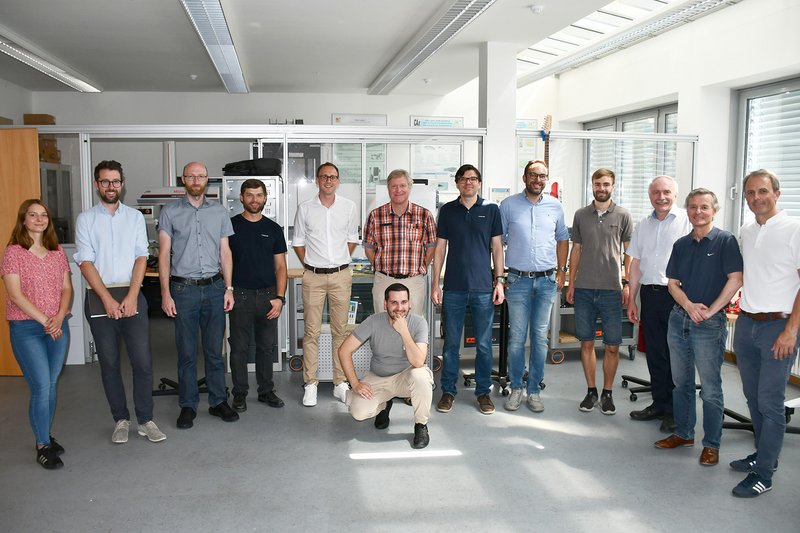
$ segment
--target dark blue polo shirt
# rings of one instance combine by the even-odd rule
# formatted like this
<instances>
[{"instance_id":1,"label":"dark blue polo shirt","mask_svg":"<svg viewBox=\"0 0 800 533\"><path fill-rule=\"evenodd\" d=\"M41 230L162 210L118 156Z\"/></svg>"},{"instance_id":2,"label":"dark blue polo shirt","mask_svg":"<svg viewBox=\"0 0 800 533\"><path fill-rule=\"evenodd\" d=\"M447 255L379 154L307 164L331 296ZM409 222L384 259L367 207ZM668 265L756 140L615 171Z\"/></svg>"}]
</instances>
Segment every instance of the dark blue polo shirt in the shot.
<instances>
[{"instance_id":1,"label":"dark blue polo shirt","mask_svg":"<svg viewBox=\"0 0 800 533\"><path fill-rule=\"evenodd\" d=\"M444 290L480 292L493 292L493 281L491 255L491 237L502 235L502 222L498 205L487 202L479 196L472 208L468 209L461 203L460 197L442 206L439 211L437 226L437 236L448 241Z\"/></svg>"},{"instance_id":2,"label":"dark blue polo shirt","mask_svg":"<svg viewBox=\"0 0 800 533\"><path fill-rule=\"evenodd\" d=\"M233 262L233 286L237 288L254 289L262 289L276 286L276 277L274 265L274 254L286 253L287 247L281 226L266 217L262 217L258 222L250 222L240 214L230 218L235 234L229 237L229 244L231 249Z\"/></svg>"},{"instance_id":3,"label":"dark blue polo shirt","mask_svg":"<svg viewBox=\"0 0 800 533\"><path fill-rule=\"evenodd\" d=\"M666 269L666 278L679 280L682 289L691 302L704 304L709 307L720 294L727 281L728 274L743 271L743 260L736 238L730 233L715 227L699 241L694 240L692 233L678 239L673 246L673 250Z\"/></svg>"}]
</instances>

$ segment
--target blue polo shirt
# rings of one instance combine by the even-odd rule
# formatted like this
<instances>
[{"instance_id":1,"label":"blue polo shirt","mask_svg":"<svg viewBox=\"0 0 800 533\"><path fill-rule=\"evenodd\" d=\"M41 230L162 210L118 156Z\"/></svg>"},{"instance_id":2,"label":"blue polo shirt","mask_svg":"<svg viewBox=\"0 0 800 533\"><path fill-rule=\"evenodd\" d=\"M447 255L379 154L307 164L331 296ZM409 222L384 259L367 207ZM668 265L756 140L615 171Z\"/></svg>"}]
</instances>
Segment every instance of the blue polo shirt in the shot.
<instances>
[{"instance_id":1,"label":"blue polo shirt","mask_svg":"<svg viewBox=\"0 0 800 533\"><path fill-rule=\"evenodd\" d=\"M743 271L743 259L736 238L730 233L715 227L699 241L694 240L693 232L675 241L666 271L667 278L680 281L682 289L691 302L704 304L709 307L721 293L729 274Z\"/></svg>"},{"instance_id":2,"label":"blue polo shirt","mask_svg":"<svg viewBox=\"0 0 800 533\"><path fill-rule=\"evenodd\" d=\"M505 266L526 272L541 272L557 267L556 241L569 241L569 233L565 224L564 213L561 203L553 197L543 194L535 204L530 201L524 191L504 199L500 206L504 241L507 245Z\"/></svg>"},{"instance_id":3,"label":"blue polo shirt","mask_svg":"<svg viewBox=\"0 0 800 533\"><path fill-rule=\"evenodd\" d=\"M497 205L486 201L479 196L475 204L469 210L462 204L459 198L445 204L440 208L437 223L437 237L448 241L444 290L479 292L493 292L493 283L491 253L491 245L492 237L502 235L502 223L499 209Z\"/></svg>"}]
</instances>

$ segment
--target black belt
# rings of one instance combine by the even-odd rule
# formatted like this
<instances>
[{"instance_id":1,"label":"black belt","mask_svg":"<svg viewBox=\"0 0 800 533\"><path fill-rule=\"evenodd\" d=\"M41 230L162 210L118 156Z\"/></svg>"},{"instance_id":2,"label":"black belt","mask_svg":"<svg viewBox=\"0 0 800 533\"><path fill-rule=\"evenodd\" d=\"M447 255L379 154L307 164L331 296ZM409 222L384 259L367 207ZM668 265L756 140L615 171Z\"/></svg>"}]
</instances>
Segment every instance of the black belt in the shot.
<instances>
[{"instance_id":1,"label":"black belt","mask_svg":"<svg viewBox=\"0 0 800 533\"><path fill-rule=\"evenodd\" d=\"M556 269L550 269L545 271L535 272L525 272L512 268L508 268L508 272L517 275L521 277L536 278L541 277L545 277L549 276L554 273Z\"/></svg>"},{"instance_id":2,"label":"black belt","mask_svg":"<svg viewBox=\"0 0 800 533\"><path fill-rule=\"evenodd\" d=\"M208 278L203 278L197 279L187 278L176 276L170 276L170 281L181 284L199 286L204 286L212 284L218 280L222 279L222 273L218 273Z\"/></svg>"},{"instance_id":3,"label":"black belt","mask_svg":"<svg viewBox=\"0 0 800 533\"><path fill-rule=\"evenodd\" d=\"M309 270L317 274L333 274L341 271L349 267L349 263L341 265L337 267L325 268L314 267L307 264L303 263L304 267Z\"/></svg>"},{"instance_id":4,"label":"black belt","mask_svg":"<svg viewBox=\"0 0 800 533\"><path fill-rule=\"evenodd\" d=\"M772 312L752 313L741 310L740 313L755 321L766 321L783 320L789 318L789 314L781 312Z\"/></svg>"},{"instance_id":5,"label":"black belt","mask_svg":"<svg viewBox=\"0 0 800 533\"><path fill-rule=\"evenodd\" d=\"M644 288L647 288L654 291L659 291L668 290L668 288L666 285L650 284L646 284L641 286Z\"/></svg>"},{"instance_id":6,"label":"black belt","mask_svg":"<svg viewBox=\"0 0 800 533\"><path fill-rule=\"evenodd\" d=\"M417 274L411 275L413 274L396 274L384 272L380 272L380 273L392 278L397 279L406 279L414 276Z\"/></svg>"}]
</instances>

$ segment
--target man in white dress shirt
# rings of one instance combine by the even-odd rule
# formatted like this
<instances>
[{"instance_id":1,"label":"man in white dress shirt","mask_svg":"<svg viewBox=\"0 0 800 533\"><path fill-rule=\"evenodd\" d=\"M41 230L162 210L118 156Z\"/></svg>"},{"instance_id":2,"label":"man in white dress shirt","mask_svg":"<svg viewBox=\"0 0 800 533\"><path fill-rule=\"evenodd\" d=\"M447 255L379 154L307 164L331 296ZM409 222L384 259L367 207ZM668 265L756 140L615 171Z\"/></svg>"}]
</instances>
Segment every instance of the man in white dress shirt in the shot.
<instances>
[{"instance_id":1,"label":"man in white dress shirt","mask_svg":"<svg viewBox=\"0 0 800 533\"><path fill-rule=\"evenodd\" d=\"M303 274L302 289L304 308L304 324L303 353L305 390L302 404L311 407L317 404L317 389L318 347L324 302L328 299L329 320L332 336L332 350L334 397L344 402L349 388L337 354L339 348L347 336L346 328L352 282L351 255L358 242L358 211L355 202L336 194L340 181L339 169L332 163L324 163L317 168L316 179L319 189L319 194L300 204L296 213L292 246L305 269Z\"/></svg>"}]
</instances>

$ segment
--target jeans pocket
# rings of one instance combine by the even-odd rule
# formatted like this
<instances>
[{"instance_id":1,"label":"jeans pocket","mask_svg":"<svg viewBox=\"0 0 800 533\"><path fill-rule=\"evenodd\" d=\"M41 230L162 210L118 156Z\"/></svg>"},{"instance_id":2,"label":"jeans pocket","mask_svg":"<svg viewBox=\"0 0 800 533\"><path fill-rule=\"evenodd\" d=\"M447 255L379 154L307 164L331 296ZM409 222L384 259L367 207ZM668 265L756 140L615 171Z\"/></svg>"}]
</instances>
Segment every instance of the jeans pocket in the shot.
<instances>
[{"instance_id":1,"label":"jeans pocket","mask_svg":"<svg viewBox=\"0 0 800 533\"><path fill-rule=\"evenodd\" d=\"M506 289L507 288L508 288L519 282L521 278L519 275L515 274L509 272L506 277L507 277Z\"/></svg>"}]
</instances>

